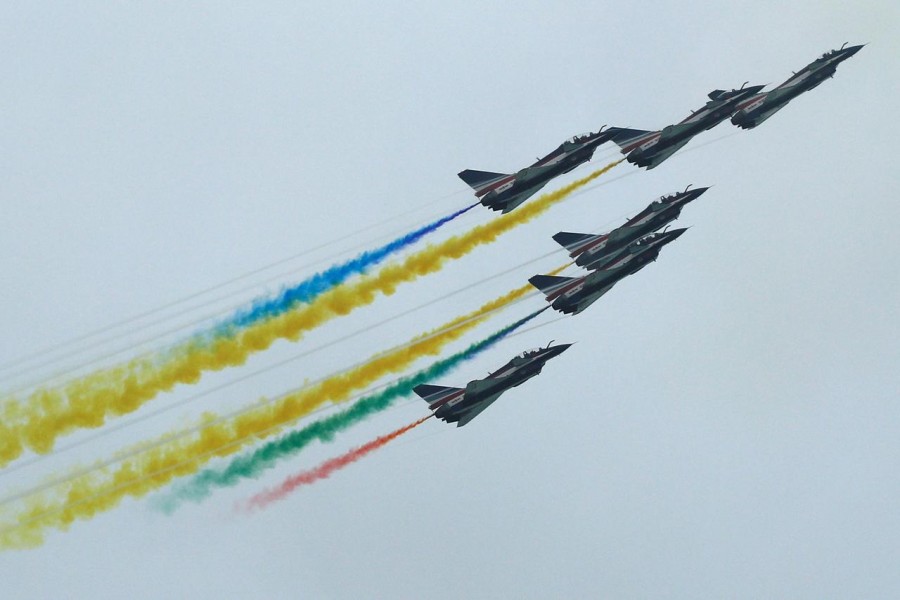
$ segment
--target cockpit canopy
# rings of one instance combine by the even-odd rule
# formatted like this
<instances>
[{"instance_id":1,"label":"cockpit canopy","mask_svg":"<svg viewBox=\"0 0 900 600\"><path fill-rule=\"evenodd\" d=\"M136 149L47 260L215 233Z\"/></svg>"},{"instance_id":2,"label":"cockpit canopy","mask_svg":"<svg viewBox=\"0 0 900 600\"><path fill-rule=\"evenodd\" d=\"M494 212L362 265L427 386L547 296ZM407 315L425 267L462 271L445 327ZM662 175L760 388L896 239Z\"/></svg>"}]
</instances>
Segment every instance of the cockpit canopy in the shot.
<instances>
[{"instance_id":1,"label":"cockpit canopy","mask_svg":"<svg viewBox=\"0 0 900 600\"><path fill-rule=\"evenodd\" d=\"M532 348L534 349L529 349L522 352L515 357L517 359L526 359L531 357L539 353L543 349L539 348Z\"/></svg>"},{"instance_id":2,"label":"cockpit canopy","mask_svg":"<svg viewBox=\"0 0 900 600\"><path fill-rule=\"evenodd\" d=\"M657 199L652 202L652 206L658 206L670 203L677 199L677 197L680 195L677 193L673 194L661 196Z\"/></svg>"},{"instance_id":3,"label":"cockpit canopy","mask_svg":"<svg viewBox=\"0 0 900 600\"><path fill-rule=\"evenodd\" d=\"M596 134L590 132L585 133L577 135L571 137L564 142L570 144L574 144L583 143Z\"/></svg>"},{"instance_id":4,"label":"cockpit canopy","mask_svg":"<svg viewBox=\"0 0 900 600\"><path fill-rule=\"evenodd\" d=\"M651 243L661 236L661 232L657 232L646 236L636 241L634 245L640 247L646 246L646 245Z\"/></svg>"},{"instance_id":5,"label":"cockpit canopy","mask_svg":"<svg viewBox=\"0 0 900 600\"><path fill-rule=\"evenodd\" d=\"M821 56L819 60L826 59L836 55L840 52L846 47L848 42L844 42L840 49L832 50L825 53Z\"/></svg>"},{"instance_id":6,"label":"cockpit canopy","mask_svg":"<svg viewBox=\"0 0 900 600\"><path fill-rule=\"evenodd\" d=\"M743 91L748 82L744 82L740 88L729 90L731 91L725 91L720 89L714 90L707 95L711 99L707 103L707 107L717 101L722 101L731 99Z\"/></svg>"},{"instance_id":7,"label":"cockpit canopy","mask_svg":"<svg viewBox=\"0 0 900 600\"><path fill-rule=\"evenodd\" d=\"M687 193L691 186L692 185L688 185L683 192L677 192L672 194L660 196L658 199L653 201L652 205L657 206L674 202Z\"/></svg>"}]
</instances>

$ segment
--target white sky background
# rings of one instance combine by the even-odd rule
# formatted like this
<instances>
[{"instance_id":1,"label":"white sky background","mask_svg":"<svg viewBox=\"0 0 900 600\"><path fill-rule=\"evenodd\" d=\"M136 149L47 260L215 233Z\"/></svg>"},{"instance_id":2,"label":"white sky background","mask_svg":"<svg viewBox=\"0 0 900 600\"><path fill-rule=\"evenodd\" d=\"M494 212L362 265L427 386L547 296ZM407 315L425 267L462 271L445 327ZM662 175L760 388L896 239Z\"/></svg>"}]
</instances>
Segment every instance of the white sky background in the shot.
<instances>
[{"instance_id":1,"label":"white sky background","mask_svg":"<svg viewBox=\"0 0 900 600\"><path fill-rule=\"evenodd\" d=\"M238 368L156 399L131 418L185 402L197 393L554 250L557 230L605 232L659 196L692 184L716 186L685 209L678 225L693 227L649 266L583 313L508 340L437 384L459 385L550 339L578 344L463 430L432 421L350 468L250 518L231 514L233 502L427 413L423 402L409 402L283 464L266 476L165 517L134 500L64 533L52 532L39 550L0 553L4 598L277 597L343 598L576 597L897 597L900 593L900 520L898 516L900 276L897 267L897 16L893 3L720 3L688 11L683 3L601 3L411 6L391 2L313 5L37 5L5 3L0 10L0 137L3 141L3 232L0 236L2 363L43 349L389 218L397 219L291 264L327 266L342 252L463 206L474 199L455 173L464 168L514 172L571 136L608 124L653 130L682 119L714 89L783 81L820 54L845 42L871 44L840 66L835 77L748 133L723 123L652 172L621 164L594 188L448 267L292 344L282 343ZM164 432L205 410L225 411L341 368L471 309L565 260L563 252L428 307L398 323L12 473L0 473L0 490L19 489ZM544 304L538 296L502 314L454 347L458 349ZM562 183L618 157L611 144ZM458 232L493 217L480 207L449 229ZM5 374L4 390L27 382ZM62 446L90 437L81 433L61 440Z\"/></svg>"}]
</instances>

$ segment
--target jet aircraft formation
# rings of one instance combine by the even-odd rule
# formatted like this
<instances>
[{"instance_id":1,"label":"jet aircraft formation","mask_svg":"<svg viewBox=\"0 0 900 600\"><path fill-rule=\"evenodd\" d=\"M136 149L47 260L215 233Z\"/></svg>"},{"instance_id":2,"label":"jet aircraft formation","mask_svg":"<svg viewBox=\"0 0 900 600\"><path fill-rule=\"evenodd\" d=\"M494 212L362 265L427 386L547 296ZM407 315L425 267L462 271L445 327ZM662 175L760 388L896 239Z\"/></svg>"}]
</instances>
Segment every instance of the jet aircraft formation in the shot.
<instances>
[{"instance_id":1,"label":"jet aircraft formation","mask_svg":"<svg viewBox=\"0 0 900 600\"><path fill-rule=\"evenodd\" d=\"M457 175L473 189L481 204L492 210L508 213L526 201L554 179L591 160L597 148L610 140L617 145L628 162L650 170L660 165L699 134L727 120L744 130L754 128L801 94L815 88L827 78L833 77L839 64L859 51L863 45L847 47L845 43L840 49L827 52L772 90L764 93L762 85L743 86L727 91L718 89L709 93L707 102L680 122L655 131L616 127L602 128L597 132L572 137L544 157L513 174L465 169ZM588 270L588 274L576 277L534 275L528 282L542 292L553 309L565 314L577 315L609 291L621 280L636 273L658 258L662 248L682 235L687 228L659 231L678 218L685 206L709 189L688 187L684 191L659 198L621 226L605 234L558 232L552 238L567 250L576 265ZM414 392L425 400L437 418L461 426L467 424L506 391L539 374L547 361L569 348L570 343L524 352L484 379L471 380L464 389L426 384L415 387Z\"/></svg>"},{"instance_id":2,"label":"jet aircraft formation","mask_svg":"<svg viewBox=\"0 0 900 600\"><path fill-rule=\"evenodd\" d=\"M201 373L241 364L251 353L263 350L279 339L292 339L351 309L371 303L379 292L387 295L398 285L439 269L444 257L459 257L540 213L624 160L648 170L657 167L699 134L728 119L741 129L753 129L798 96L835 74L837 65L859 51L860 45L829 51L768 93L759 85L710 92L706 104L681 121L654 132L614 126L571 138L533 164L513 174L466 170L458 176L475 190L479 203L492 210L510 214L556 178L591 160L599 147L611 140L625 157L541 197L512 215L500 217L410 255L401 262L363 278L362 273L473 208L478 202L405 234L383 246L326 269L271 298L265 298L210 329L203 328L181 347L77 378L62 388L38 391L16 408L17 422L4 424L4 444L0 444L0 469L27 449L49 453L56 438L76 426L97 427L109 416L126 414L176 383L193 383ZM315 440L325 440L413 392L425 400L431 412L424 418L287 480L281 487L253 498L249 504L258 507L282 497L294 487L320 480L432 417L460 426L468 424L507 391L539 375L548 361L572 347L568 342L523 352L486 377L468 382L464 387L444 387L433 381L488 348L548 308L570 316L580 314L624 279L657 260L663 248L683 235L687 228L668 229L686 207L710 188L688 188L659 198L614 229L605 233L560 231L551 237L585 273L577 276L534 275L527 282L545 295L548 305L460 351L363 398L347 410L333 414L240 457L222 471L206 470L171 493L173 503L200 498L215 486L233 485L239 477L251 477ZM86 519L130 496L139 497L213 458L236 452L251 438L260 439L315 411L326 402L342 402L386 376L406 371L418 358L436 354L495 311L526 295L530 288L524 285L437 329L377 355L366 362L252 407L225 418L210 419L199 436L194 428L143 446L140 456L126 453L102 464L109 473L83 470L0 500L0 504L33 498L14 524L0 528L0 548L32 546L46 527L67 528L74 519Z\"/></svg>"}]
</instances>

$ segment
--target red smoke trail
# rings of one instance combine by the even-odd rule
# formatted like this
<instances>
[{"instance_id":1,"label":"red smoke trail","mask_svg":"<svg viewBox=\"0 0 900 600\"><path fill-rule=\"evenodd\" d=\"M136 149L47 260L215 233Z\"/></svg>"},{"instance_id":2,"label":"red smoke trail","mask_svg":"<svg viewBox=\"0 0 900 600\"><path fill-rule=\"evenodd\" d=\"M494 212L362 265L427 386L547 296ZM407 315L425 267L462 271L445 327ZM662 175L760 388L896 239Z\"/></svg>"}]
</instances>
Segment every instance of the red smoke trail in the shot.
<instances>
[{"instance_id":1,"label":"red smoke trail","mask_svg":"<svg viewBox=\"0 0 900 600\"><path fill-rule=\"evenodd\" d=\"M328 477L334 472L358 460L373 451L382 447L394 439L414 428L422 423L433 415L429 415L412 423L354 449L340 456L328 460L315 468L290 477L277 487L260 493L252 497L238 508L248 511L264 508L271 503L284 498L298 487L311 484Z\"/></svg>"}]
</instances>

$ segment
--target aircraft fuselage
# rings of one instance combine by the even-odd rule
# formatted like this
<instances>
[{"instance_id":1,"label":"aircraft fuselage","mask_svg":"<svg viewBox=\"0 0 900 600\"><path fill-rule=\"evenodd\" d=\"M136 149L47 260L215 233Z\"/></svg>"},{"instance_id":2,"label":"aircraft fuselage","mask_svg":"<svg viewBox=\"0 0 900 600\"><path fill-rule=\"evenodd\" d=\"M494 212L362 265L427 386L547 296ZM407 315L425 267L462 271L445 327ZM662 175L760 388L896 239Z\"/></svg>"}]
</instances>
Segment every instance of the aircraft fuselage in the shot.
<instances>
[{"instance_id":1,"label":"aircraft fuselage","mask_svg":"<svg viewBox=\"0 0 900 600\"><path fill-rule=\"evenodd\" d=\"M567 141L552 152L531 165L504 179L499 181L481 199L481 204L493 210L508 212L522 203L541 189L551 180L570 171L591 160L596 149L611 138L604 131L596 134L589 134L584 141Z\"/></svg>"},{"instance_id":2,"label":"aircraft fuselage","mask_svg":"<svg viewBox=\"0 0 900 600\"><path fill-rule=\"evenodd\" d=\"M798 96L815 88L828 78L833 77L839 64L860 50L862 45L833 51L824 55L808 65L771 91L757 94L752 97L741 102L731 120L733 124L744 129L751 129L759 125Z\"/></svg>"}]
</instances>

